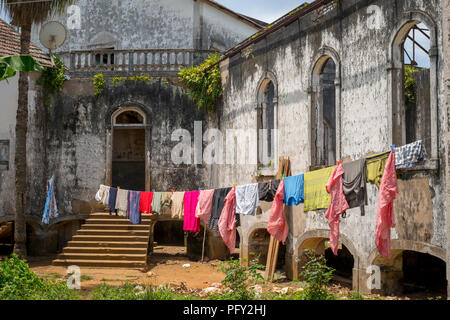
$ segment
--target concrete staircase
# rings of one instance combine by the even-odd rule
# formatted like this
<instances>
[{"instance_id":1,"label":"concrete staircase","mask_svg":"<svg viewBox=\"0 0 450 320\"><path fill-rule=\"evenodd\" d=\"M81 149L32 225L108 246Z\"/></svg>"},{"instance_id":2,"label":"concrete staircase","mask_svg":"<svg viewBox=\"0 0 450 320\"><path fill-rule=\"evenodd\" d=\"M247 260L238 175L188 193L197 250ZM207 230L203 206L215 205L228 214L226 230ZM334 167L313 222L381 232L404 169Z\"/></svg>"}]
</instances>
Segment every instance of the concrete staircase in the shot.
<instances>
[{"instance_id":1,"label":"concrete staircase","mask_svg":"<svg viewBox=\"0 0 450 320\"><path fill-rule=\"evenodd\" d=\"M76 265L78 266L101 267L145 268L147 263L147 257L152 226L157 216L152 216L142 215L142 224L138 225L133 225L128 219L107 213L92 213L86 221L86 222L63 250L53 262L53 265L62 266Z\"/></svg>"}]
</instances>

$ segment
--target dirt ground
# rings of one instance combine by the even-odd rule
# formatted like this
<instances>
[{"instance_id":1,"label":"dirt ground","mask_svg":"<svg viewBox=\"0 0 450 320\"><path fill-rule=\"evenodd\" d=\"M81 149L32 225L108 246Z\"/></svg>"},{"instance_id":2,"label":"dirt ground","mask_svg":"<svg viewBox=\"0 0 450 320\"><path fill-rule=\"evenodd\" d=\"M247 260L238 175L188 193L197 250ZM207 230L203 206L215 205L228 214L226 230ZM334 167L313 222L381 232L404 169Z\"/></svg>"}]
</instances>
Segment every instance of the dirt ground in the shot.
<instances>
[{"instance_id":1,"label":"dirt ground","mask_svg":"<svg viewBox=\"0 0 450 320\"><path fill-rule=\"evenodd\" d=\"M127 282L156 286L165 284L180 285L184 283L186 287L194 289L203 289L211 286L215 283L219 283L223 280L225 275L221 272L217 270L220 262L218 260L205 263L190 261L185 254L185 247L173 246L159 246L154 248L154 253L149 256L146 270L119 268L99 268L81 267L81 291L86 294L100 284L105 283L112 285L121 285ZM45 276L51 279L59 279L67 275L67 271L66 267L60 266L53 266L51 263L55 257L39 257L27 259L31 269L41 276ZM182 266L189 263L189 267Z\"/></svg>"},{"instance_id":2,"label":"dirt ground","mask_svg":"<svg viewBox=\"0 0 450 320\"><path fill-rule=\"evenodd\" d=\"M203 263L194 261L190 261L183 246L158 246L154 248L154 253L149 256L146 270L119 268L99 268L81 267L81 291L84 298L88 299L90 292L96 287L104 283L111 285L122 285L127 282L145 285L158 286L167 284L179 289L179 293L193 293L209 287L220 286L220 282L224 279L225 274L218 270L221 261L214 260ZM62 280L68 275L66 267L52 265L52 260L56 257L29 257L28 262L32 270L38 274L49 279ZM302 289L304 284L300 282L293 282L287 279L282 272L276 271L274 282L265 282L262 286L262 291L281 292L287 290L291 293ZM351 286L351 280L335 276L328 290L343 299L347 299L352 295ZM375 295L365 295L366 298L389 300L403 300L428 299L423 294L416 296L383 296ZM182 266L189 263L189 267Z\"/></svg>"}]
</instances>

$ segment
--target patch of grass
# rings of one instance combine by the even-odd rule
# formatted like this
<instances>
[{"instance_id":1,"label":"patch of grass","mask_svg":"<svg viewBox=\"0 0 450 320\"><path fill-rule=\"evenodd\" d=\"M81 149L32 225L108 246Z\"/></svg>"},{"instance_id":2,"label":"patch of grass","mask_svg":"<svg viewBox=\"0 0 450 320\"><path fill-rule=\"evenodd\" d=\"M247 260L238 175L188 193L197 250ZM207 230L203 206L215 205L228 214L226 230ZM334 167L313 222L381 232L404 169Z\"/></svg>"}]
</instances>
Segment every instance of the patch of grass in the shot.
<instances>
[{"instance_id":1,"label":"patch of grass","mask_svg":"<svg viewBox=\"0 0 450 320\"><path fill-rule=\"evenodd\" d=\"M57 282L53 280L47 280L41 277L30 269L26 261L18 258L18 256L14 254L10 258L0 262L0 300L77 300L81 298L80 292L68 288L66 282Z\"/></svg>"},{"instance_id":2,"label":"patch of grass","mask_svg":"<svg viewBox=\"0 0 450 320\"><path fill-rule=\"evenodd\" d=\"M90 299L97 300L199 300L200 298L193 296L189 296L175 293L169 290L166 286L157 288L151 287L142 287L142 286L129 283L126 283L122 286L112 286L105 284L100 285L93 290L90 295Z\"/></svg>"},{"instance_id":3,"label":"patch of grass","mask_svg":"<svg viewBox=\"0 0 450 320\"><path fill-rule=\"evenodd\" d=\"M351 300L365 300L365 298L361 293L357 291L354 291L350 293L348 298Z\"/></svg>"}]
</instances>

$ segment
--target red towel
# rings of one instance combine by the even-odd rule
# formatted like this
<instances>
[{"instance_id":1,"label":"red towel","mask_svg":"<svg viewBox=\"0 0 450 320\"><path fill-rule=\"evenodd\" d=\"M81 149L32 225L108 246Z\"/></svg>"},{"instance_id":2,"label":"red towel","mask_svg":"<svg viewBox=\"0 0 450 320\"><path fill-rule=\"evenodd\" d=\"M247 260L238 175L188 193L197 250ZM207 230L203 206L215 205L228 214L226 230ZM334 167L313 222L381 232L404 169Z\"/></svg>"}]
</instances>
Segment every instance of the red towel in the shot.
<instances>
[{"instance_id":1,"label":"red towel","mask_svg":"<svg viewBox=\"0 0 450 320\"><path fill-rule=\"evenodd\" d=\"M236 208L235 187L233 187L226 197L225 200L225 204L221 213L218 223L219 230L223 240L229 249L231 254L233 254L235 249L236 239Z\"/></svg>"},{"instance_id":2,"label":"red towel","mask_svg":"<svg viewBox=\"0 0 450 320\"><path fill-rule=\"evenodd\" d=\"M397 179L395 163L395 153L392 151L386 163L380 186L379 193L376 219L375 240L376 245L381 255L387 259L391 258L390 246L391 242L391 228L395 226L395 219L393 211L393 200L398 197L397 184Z\"/></svg>"},{"instance_id":3,"label":"red towel","mask_svg":"<svg viewBox=\"0 0 450 320\"><path fill-rule=\"evenodd\" d=\"M346 211L349 207L343 189L343 178L344 171L341 163L334 170L327 183L326 188L327 192L331 194L331 201L326 213L326 217L330 228L330 246L334 254L337 255L339 236L340 215Z\"/></svg>"},{"instance_id":4,"label":"red towel","mask_svg":"<svg viewBox=\"0 0 450 320\"><path fill-rule=\"evenodd\" d=\"M289 231L287 222L285 217L283 201L284 199L284 180L282 179L278 187L271 209L268 224L267 230L276 240L281 242L284 244L288 235L288 231Z\"/></svg>"},{"instance_id":5,"label":"red towel","mask_svg":"<svg viewBox=\"0 0 450 320\"><path fill-rule=\"evenodd\" d=\"M140 199L140 204L139 209L141 213L150 214L152 213L152 209L151 205L153 198L153 192L141 192Z\"/></svg>"}]
</instances>

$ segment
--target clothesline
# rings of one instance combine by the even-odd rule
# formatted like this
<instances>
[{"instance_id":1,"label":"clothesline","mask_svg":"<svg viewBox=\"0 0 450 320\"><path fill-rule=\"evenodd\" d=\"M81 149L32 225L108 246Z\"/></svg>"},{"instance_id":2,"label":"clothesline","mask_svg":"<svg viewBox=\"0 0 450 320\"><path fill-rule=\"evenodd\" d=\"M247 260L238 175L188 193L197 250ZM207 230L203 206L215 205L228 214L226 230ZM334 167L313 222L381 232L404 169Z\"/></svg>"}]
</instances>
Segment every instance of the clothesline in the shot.
<instances>
[{"instance_id":1,"label":"clothesline","mask_svg":"<svg viewBox=\"0 0 450 320\"><path fill-rule=\"evenodd\" d=\"M361 215L364 215L364 207L367 203L367 193L366 182L376 184L380 189L379 204L377 210L377 246L386 248L386 244L379 245L389 232L381 227L387 225L385 218L378 219L379 212L388 212L386 218L391 220L390 226L394 226L391 201L387 193L385 176L392 177L392 171L385 175L385 169L388 168L395 173L396 168L407 168L423 164L426 158L425 151L422 140L399 148L391 147L392 150L343 164L340 160L337 165L314 171L270 181L209 190L158 192L133 191L101 185L96 195L96 200L108 206L110 211L126 217L133 223L141 223L141 213L170 213L173 218L184 219L184 231L200 232L200 219L212 230L220 232L222 238L232 253L235 246L235 231L240 222L239 215L254 215L260 201L273 201L267 229L278 241L285 242L288 232L283 205L292 206L304 203L304 212L327 209L326 217L329 221L331 231L330 238L335 255L339 230L339 218L347 209L361 207ZM381 249L386 256L391 255L389 250ZM381 198L390 200L380 206ZM395 190L395 199L397 180L390 190Z\"/></svg>"}]
</instances>

